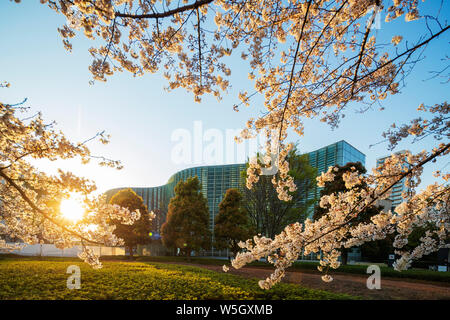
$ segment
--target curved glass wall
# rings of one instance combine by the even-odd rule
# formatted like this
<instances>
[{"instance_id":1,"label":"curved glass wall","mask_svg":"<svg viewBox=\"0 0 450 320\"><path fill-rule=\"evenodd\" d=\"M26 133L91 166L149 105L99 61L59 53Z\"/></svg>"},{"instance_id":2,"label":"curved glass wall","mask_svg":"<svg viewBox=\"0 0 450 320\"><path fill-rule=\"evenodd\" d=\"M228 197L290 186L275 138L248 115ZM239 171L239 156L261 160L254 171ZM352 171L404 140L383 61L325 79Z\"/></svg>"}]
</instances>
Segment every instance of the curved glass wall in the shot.
<instances>
[{"instance_id":1,"label":"curved glass wall","mask_svg":"<svg viewBox=\"0 0 450 320\"><path fill-rule=\"evenodd\" d=\"M218 207L226 191L230 188L236 188L242 190L243 186L241 178L241 173L245 168L245 164L232 164L228 165L224 165L202 166L184 169L171 176L166 184L162 186L152 187L131 187L137 194L141 196L148 209L160 213L157 217L157 230L159 230L166 217L168 204L174 193L174 188L179 181L184 181L190 177L198 176L201 186L201 191L207 200L210 217L210 230L214 231L214 219L218 212ZM310 165L318 169L319 175L333 165L344 165L348 162L361 162L364 166L365 162L365 155L343 140L308 153L309 157ZM320 188L315 187L308 196L308 200L319 196ZM117 191L125 188L116 188L106 192L108 201Z\"/></svg>"}]
</instances>

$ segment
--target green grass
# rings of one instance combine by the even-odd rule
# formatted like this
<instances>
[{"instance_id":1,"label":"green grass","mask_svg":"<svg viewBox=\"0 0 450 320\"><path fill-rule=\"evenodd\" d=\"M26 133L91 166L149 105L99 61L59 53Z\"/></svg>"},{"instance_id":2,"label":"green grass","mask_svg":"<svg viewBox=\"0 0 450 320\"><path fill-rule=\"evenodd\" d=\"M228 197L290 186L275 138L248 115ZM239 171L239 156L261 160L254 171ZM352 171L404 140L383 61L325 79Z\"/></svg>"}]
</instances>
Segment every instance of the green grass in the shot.
<instances>
[{"instance_id":1,"label":"green grass","mask_svg":"<svg viewBox=\"0 0 450 320\"><path fill-rule=\"evenodd\" d=\"M450 272L439 272L423 269L412 269L399 272L390 267L382 266L380 268L382 277L430 281L445 282L450 283ZM136 262L137 261L168 262L186 262L209 265L221 265L225 264L229 265L229 262L225 260L206 258L193 257L189 260L184 257L135 257ZM362 274L367 275L367 265L346 265L330 272L357 274ZM295 262L289 270L294 270L320 273L317 270L318 262ZM253 262L248 266L268 268L273 268L273 265L265 262ZM127 259L127 257L121 257L115 256L106 259L115 259L120 260Z\"/></svg>"},{"instance_id":2,"label":"green grass","mask_svg":"<svg viewBox=\"0 0 450 320\"><path fill-rule=\"evenodd\" d=\"M211 271L196 267L164 264L153 262L104 262L104 268L96 270L77 259L63 258L21 258L1 257L0 262L0 299L139 299L286 299L297 299L301 300L314 299L320 300L327 299L351 299L355 297L318 290L306 289L297 285L281 283L268 290L261 290L257 284L258 279L248 279L235 275ZM74 264L81 268L81 289L68 290L66 286L67 280L70 275L66 273L67 267Z\"/></svg>"}]
</instances>

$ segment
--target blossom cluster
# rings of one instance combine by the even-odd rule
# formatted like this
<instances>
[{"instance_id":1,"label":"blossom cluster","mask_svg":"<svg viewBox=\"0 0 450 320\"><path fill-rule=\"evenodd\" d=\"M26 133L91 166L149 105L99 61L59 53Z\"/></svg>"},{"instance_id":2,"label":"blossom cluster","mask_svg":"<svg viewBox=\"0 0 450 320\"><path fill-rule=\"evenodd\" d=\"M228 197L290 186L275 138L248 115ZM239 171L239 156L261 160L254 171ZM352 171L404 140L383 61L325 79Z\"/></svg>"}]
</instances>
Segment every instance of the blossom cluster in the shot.
<instances>
[{"instance_id":1,"label":"blossom cluster","mask_svg":"<svg viewBox=\"0 0 450 320\"><path fill-rule=\"evenodd\" d=\"M84 163L90 160L90 152L85 143L72 143L61 133L56 131L53 124L45 124L40 114L26 117L28 109L20 104L16 106L0 103L0 194L0 250L14 250L25 244L52 243L58 248L66 248L83 243L82 259L99 268L98 257L85 246L92 244L114 246L122 244L122 240L117 238L113 233L115 226L108 224L113 218L125 224L132 224L141 217L139 212L130 212L128 209L106 203L105 196L92 196L92 192L96 190L95 184L87 179L78 177L72 173L59 170L56 175L49 175L39 170L31 164L30 159L47 159L52 160L78 158ZM60 211L59 205L61 200L69 197L73 192L82 196L86 210L81 220L75 222L66 220ZM120 162L101 158L100 164L121 168ZM107 142L107 137L102 132L96 136L103 143ZM20 113L24 119L19 118Z\"/></svg>"},{"instance_id":2,"label":"blossom cluster","mask_svg":"<svg viewBox=\"0 0 450 320\"><path fill-rule=\"evenodd\" d=\"M265 258L274 265L275 270L269 277L259 282L261 288L268 289L281 280L285 274L285 270L302 254L316 253L320 260L319 271L326 272L322 278L326 282L332 281L332 277L328 274L329 268L334 269L339 267L342 248L350 248L375 240L384 239L387 235L394 234L394 243L395 253L400 256L393 266L399 271L407 269L413 261L449 245L450 231L450 187L444 178L442 183L435 183L428 186L423 190L417 191L424 163L430 162L437 157L447 155L450 149L450 145L446 144L429 152L395 154L385 160L383 165L373 169L372 174L363 175L354 170L342 175L346 191L321 196L320 203L321 208L328 208L328 212L320 218L314 221L307 219L302 223L298 222L287 226L281 233L272 239L262 236L256 236L252 239L239 243L242 250L232 262L232 266L238 269L253 261ZM403 194L404 202L395 208L394 213L390 210L383 210L371 217L369 222L353 223L364 210L377 203L378 200L387 198L392 187L404 178L408 191ZM414 228L427 226L427 231L415 248L407 249L408 237ZM325 182L334 180L335 167L331 167L317 178L318 184L323 186ZM365 182L368 188L354 188L354 186Z\"/></svg>"},{"instance_id":3,"label":"blossom cluster","mask_svg":"<svg viewBox=\"0 0 450 320\"><path fill-rule=\"evenodd\" d=\"M205 93L219 98L228 90L231 71L226 58L236 52L250 67L249 79L254 85L254 93L244 91L239 94L240 103L234 107L249 106L253 96L262 95L264 111L260 117L249 121L241 136L245 140L266 129L269 141L279 140L277 151L265 152L269 159L252 161L247 172L247 187L252 188L265 167L276 166L280 172L272 180L281 200L290 200L290 194L296 187L290 175L286 155L291 145L285 143L288 128L303 136L305 118L316 118L334 127L338 126L349 104L357 104L368 108L399 92L402 81L409 72L409 67L421 60L422 50L450 29L436 14L436 28L425 28L427 34L412 44L395 31L389 43L373 31L376 14L383 14L385 23L402 18L407 22L421 19L418 0L379 1L375 0L315 0L291 1L199 0L176 2L165 0L142 1L134 0L64 0L56 1L40 0L52 9L66 17L68 22L58 30L67 50L73 49L70 41L81 30L87 38L99 40L100 46L88 49L93 58L90 70L95 80L104 81L116 72L127 71L135 76L162 71L168 82L168 89L184 88L193 93L196 102ZM448 173L436 172L435 176L443 182L433 184L418 192L423 165L436 158L448 155L449 143L432 144L432 149L415 154L395 155L366 177L352 172L343 176L347 191L323 197L319 203L330 211L318 220L292 224L273 239L257 237L243 244L243 250L232 263L237 267L265 256L275 265L276 271L259 285L267 289L281 279L285 270L300 253L321 253L322 267L338 267L339 249L361 244L397 232L395 244L401 257L395 266L400 269L407 267L410 261L442 246L448 230ZM87 160L89 156L83 145L75 147L34 120L30 129L45 140L54 141L49 151L43 152L37 138L25 149L10 150L15 140L1 140L0 150L8 155L11 151L14 159L1 159L11 180L32 184L22 192L33 202L38 202L41 210L52 211L42 203L46 196L33 191L35 179L53 194L60 196L59 187L54 182L55 177L47 177L22 160L22 155L32 150L31 156L42 154L49 158L79 156ZM431 137L438 141L448 138L448 105L444 103L430 108L420 107L436 115L431 119L415 119L410 124L393 128L385 134L392 147L412 134L417 140ZM378 200L387 198L393 185L405 178L404 203L393 212L384 212L373 217L370 223L356 225L352 223L363 210ZM412 227L423 225L425 220L434 224L434 229L421 240L423 244L408 252L404 249L406 238ZM14 218L11 206L3 216L11 233L17 232L23 240L35 241L40 230L23 231ZM18 208L26 210L20 221L29 221L27 229L37 223L26 204L19 201ZM5 193L6 201L15 204L23 195L14 190ZM320 185L335 178L330 169L318 179ZM361 190L352 187L364 181L370 188ZM75 183L89 189L88 183L80 180ZM58 232L45 235L56 241ZM5 126L12 125L7 118Z\"/></svg>"},{"instance_id":4,"label":"blossom cluster","mask_svg":"<svg viewBox=\"0 0 450 320\"><path fill-rule=\"evenodd\" d=\"M290 200L289 192L295 189L295 184L288 174L289 167L285 157L290 146L284 143L288 128L303 136L305 118L317 118L335 127L345 115L345 107L351 103L371 106L399 92L399 84L407 72L406 67L418 61L417 52L449 30L445 23L434 17L439 27L415 44L409 46L401 34L393 34L390 43L380 39L373 31L376 15L384 16L385 24L403 17L406 22L420 20L418 0L398 0L388 3L376 0L308 0L289 2L270 0L263 3L240 0L198 0L179 3L163 0L145 2L133 0L76 0L46 1L40 1L67 18L68 23L58 29L66 48L71 51L70 41L81 30L88 39L100 39L100 46L88 49L93 58L90 70L95 80L104 81L116 72L127 71L135 76L162 71L168 82L168 89L184 88L193 93L197 102L203 94L211 94L218 98L229 88L230 69L226 58L238 51L239 56L249 64L251 71L247 77L254 83L254 93L244 90L239 93L240 104L235 106L236 111L240 105L249 106L251 98L257 94L263 96L265 112L259 117L249 121L240 138L247 139L263 130L267 130L269 140L279 140L277 158L267 162L278 167L281 174L272 180L281 200ZM429 123L418 121L400 130L423 136L435 124L442 127L443 120L438 118ZM258 179L263 164L256 161L249 166L247 185L249 189ZM388 132L389 139L395 144Z\"/></svg>"}]
</instances>

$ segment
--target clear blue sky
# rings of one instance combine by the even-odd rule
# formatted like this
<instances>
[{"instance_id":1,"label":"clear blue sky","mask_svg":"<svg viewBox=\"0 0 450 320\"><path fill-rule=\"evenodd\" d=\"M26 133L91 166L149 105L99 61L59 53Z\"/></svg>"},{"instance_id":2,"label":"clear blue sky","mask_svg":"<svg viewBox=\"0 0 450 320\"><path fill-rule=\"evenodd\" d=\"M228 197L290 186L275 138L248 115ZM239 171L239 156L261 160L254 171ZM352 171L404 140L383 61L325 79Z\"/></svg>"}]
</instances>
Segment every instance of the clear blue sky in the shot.
<instances>
[{"instance_id":1,"label":"clear blue sky","mask_svg":"<svg viewBox=\"0 0 450 320\"><path fill-rule=\"evenodd\" d=\"M65 23L65 19L37 1L29 0L19 4L4 0L0 5L0 34L1 42L0 61L1 81L11 82L11 89L0 89L1 102L16 103L28 97L27 106L43 112L45 119L55 120L68 137L78 141L91 137L98 131L105 130L112 135L112 142L106 147L94 142L89 145L93 154L121 160L126 168L120 171L98 167L94 165L80 166L75 162L58 163L59 166L96 181L100 191L119 186L154 186L164 184L170 176L178 170L196 164L177 164L171 161L171 153L176 143L170 140L175 129L183 128L192 132L194 121L201 120L204 130L214 128L222 131L242 128L249 117L256 117L262 110L261 98L255 99L251 107L242 109L238 114L231 107L238 101L237 94L241 88L251 88L251 83L247 81L247 68L237 55L232 61L232 87L221 102L212 97L204 97L201 104L195 103L191 94L181 89L171 92L162 90L166 83L159 73L136 78L128 73L116 74L105 83L99 82L89 86L91 57L87 50L93 43L80 34L73 42L74 50L70 54L64 50L57 28ZM394 122L403 123L417 116L415 109L420 103L435 104L449 99L449 84L440 84L441 79L426 81L429 70L439 70L442 66L441 58L448 54L450 35L446 34L436 42L429 45L425 53L426 61L417 67L407 80L407 87L399 94L384 101L385 111L371 110L363 114L355 112L358 106L350 107L339 129L334 130L316 120L307 120L304 137L290 136L291 141L298 140L301 151L307 152L343 139L366 154L366 167L371 168L375 163L376 158L389 153L385 143L369 148L371 144L382 141L381 133ZM420 22L386 24L382 20L381 29L376 31L389 42L394 32L414 41L424 32ZM443 159L426 169L423 178L424 182L432 181L432 171L447 165L448 159ZM401 144L396 150L408 149L412 151L419 151L428 146L426 141L415 145ZM440 13L443 20L449 20L450 14L448 2ZM56 166L41 162L42 169L52 172ZM426 1L435 10L439 1Z\"/></svg>"}]
</instances>

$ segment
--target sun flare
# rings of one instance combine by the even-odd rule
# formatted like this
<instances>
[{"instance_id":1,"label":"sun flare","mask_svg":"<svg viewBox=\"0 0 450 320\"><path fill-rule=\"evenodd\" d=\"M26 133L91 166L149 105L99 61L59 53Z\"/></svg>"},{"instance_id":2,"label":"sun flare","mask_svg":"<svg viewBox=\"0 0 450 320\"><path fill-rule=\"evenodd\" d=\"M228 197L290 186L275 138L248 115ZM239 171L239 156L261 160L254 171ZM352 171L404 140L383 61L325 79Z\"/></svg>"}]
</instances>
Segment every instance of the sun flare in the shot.
<instances>
[{"instance_id":1,"label":"sun flare","mask_svg":"<svg viewBox=\"0 0 450 320\"><path fill-rule=\"evenodd\" d=\"M85 210L82 205L81 201L75 198L71 197L72 198L62 200L60 206L60 211L64 218L68 219L74 222L76 222L82 218Z\"/></svg>"}]
</instances>

